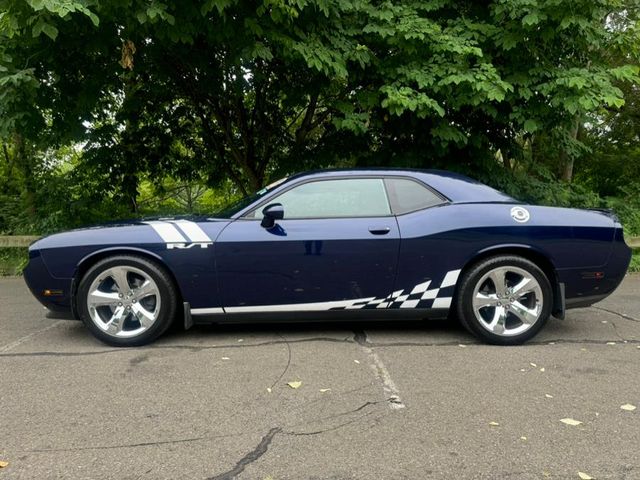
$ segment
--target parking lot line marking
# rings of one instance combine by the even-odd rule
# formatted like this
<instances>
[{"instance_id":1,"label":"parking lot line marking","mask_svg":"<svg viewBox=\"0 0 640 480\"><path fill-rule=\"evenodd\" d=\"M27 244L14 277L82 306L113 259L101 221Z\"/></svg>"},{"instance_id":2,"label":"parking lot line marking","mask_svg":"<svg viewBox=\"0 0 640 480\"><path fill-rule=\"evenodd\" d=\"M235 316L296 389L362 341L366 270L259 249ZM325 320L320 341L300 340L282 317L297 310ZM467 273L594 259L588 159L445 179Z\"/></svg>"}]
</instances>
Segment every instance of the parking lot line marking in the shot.
<instances>
[{"instance_id":1,"label":"parking lot line marking","mask_svg":"<svg viewBox=\"0 0 640 480\"><path fill-rule=\"evenodd\" d=\"M4 353L9 351L18 346L26 342L32 338L53 328L63 323L63 321L59 320L40 330L33 332L10 343L4 346L0 347L0 353Z\"/></svg>"},{"instance_id":2,"label":"parking lot line marking","mask_svg":"<svg viewBox=\"0 0 640 480\"><path fill-rule=\"evenodd\" d=\"M357 332L355 337L356 341L362 348L369 358L369 364L377 378L381 381L384 392L388 399L388 405L392 410L396 410L406 408L406 406L402 401L399 394L399 390L392 379L388 370L379 356L371 347L367 345L366 334L363 332Z\"/></svg>"},{"instance_id":3,"label":"parking lot line marking","mask_svg":"<svg viewBox=\"0 0 640 480\"><path fill-rule=\"evenodd\" d=\"M380 379L383 385L383 389L388 396L389 400L389 407L392 409L401 409L406 407L399 395L397 387L391 378L389 372L380 358L373 350L368 347L362 347L369 351L369 354L372 361L371 366L374 371Z\"/></svg>"}]
</instances>

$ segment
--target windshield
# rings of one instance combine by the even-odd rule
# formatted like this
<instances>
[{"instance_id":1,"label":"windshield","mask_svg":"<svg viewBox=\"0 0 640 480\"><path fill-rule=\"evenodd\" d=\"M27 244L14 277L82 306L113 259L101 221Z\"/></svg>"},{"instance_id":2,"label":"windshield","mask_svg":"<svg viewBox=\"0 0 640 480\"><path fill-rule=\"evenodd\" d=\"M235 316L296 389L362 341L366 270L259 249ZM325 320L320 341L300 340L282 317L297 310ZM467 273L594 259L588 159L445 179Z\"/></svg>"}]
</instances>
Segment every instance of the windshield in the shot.
<instances>
[{"instance_id":1,"label":"windshield","mask_svg":"<svg viewBox=\"0 0 640 480\"><path fill-rule=\"evenodd\" d=\"M230 218L268 193L288 179L288 177L284 177L272 183L258 191L233 202L224 207L215 213L214 216L220 218Z\"/></svg>"}]
</instances>

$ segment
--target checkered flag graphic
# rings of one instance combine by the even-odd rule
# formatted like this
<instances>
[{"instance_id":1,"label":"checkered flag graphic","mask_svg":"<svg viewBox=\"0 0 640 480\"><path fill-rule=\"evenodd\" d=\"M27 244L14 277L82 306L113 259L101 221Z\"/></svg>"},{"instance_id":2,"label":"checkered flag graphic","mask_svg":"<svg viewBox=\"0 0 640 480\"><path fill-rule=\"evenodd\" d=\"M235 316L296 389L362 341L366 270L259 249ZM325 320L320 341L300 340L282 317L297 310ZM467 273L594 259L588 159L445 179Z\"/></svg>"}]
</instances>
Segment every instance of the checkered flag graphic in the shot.
<instances>
[{"instance_id":1,"label":"checkered flag graphic","mask_svg":"<svg viewBox=\"0 0 640 480\"><path fill-rule=\"evenodd\" d=\"M404 293L406 290L398 290L384 298L380 298L372 297L355 300L350 305L337 307L333 309L362 309L385 308L393 309L404 308L415 308L426 309L435 308L449 308L451 304L453 294L460 270L448 271L439 286L431 288L432 284L432 280L428 280L413 287L409 293Z\"/></svg>"}]
</instances>

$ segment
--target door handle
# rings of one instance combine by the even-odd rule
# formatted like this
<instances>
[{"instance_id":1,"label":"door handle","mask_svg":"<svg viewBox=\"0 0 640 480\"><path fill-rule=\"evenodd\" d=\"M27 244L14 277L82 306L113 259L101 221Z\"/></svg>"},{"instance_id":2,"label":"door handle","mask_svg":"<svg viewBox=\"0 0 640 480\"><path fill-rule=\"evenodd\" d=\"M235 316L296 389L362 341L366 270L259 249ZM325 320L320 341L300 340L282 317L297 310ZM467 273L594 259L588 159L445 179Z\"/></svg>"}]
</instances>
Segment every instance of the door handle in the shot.
<instances>
[{"instance_id":1,"label":"door handle","mask_svg":"<svg viewBox=\"0 0 640 480\"><path fill-rule=\"evenodd\" d=\"M384 235L388 234L391 230L391 228L389 227L369 227L369 232L375 235Z\"/></svg>"}]
</instances>

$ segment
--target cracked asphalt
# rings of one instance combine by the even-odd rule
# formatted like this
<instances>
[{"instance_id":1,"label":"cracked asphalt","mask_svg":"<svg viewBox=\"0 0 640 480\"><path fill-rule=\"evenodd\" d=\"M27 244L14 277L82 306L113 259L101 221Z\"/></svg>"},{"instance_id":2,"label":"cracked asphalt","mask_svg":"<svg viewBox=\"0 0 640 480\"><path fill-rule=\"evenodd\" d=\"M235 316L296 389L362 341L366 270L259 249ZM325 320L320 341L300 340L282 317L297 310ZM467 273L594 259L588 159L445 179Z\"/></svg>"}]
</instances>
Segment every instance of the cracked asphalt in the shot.
<instances>
[{"instance_id":1,"label":"cracked asphalt","mask_svg":"<svg viewBox=\"0 0 640 480\"><path fill-rule=\"evenodd\" d=\"M451 322L372 322L317 324L224 325L171 332L147 348L115 349L98 343L79 322L46 320L42 307L31 297L21 278L0 278L0 460L10 464L0 470L0 479L351 479L577 479L580 471L596 479L640 479L640 276L629 275L615 294L594 307L570 311L564 321L552 319L539 336L523 347L484 346ZM583 422L575 427L559 422L567 417ZM639 407L634 412L619 408L625 403ZM286 385L290 381L303 382L297 390Z\"/></svg>"}]
</instances>

